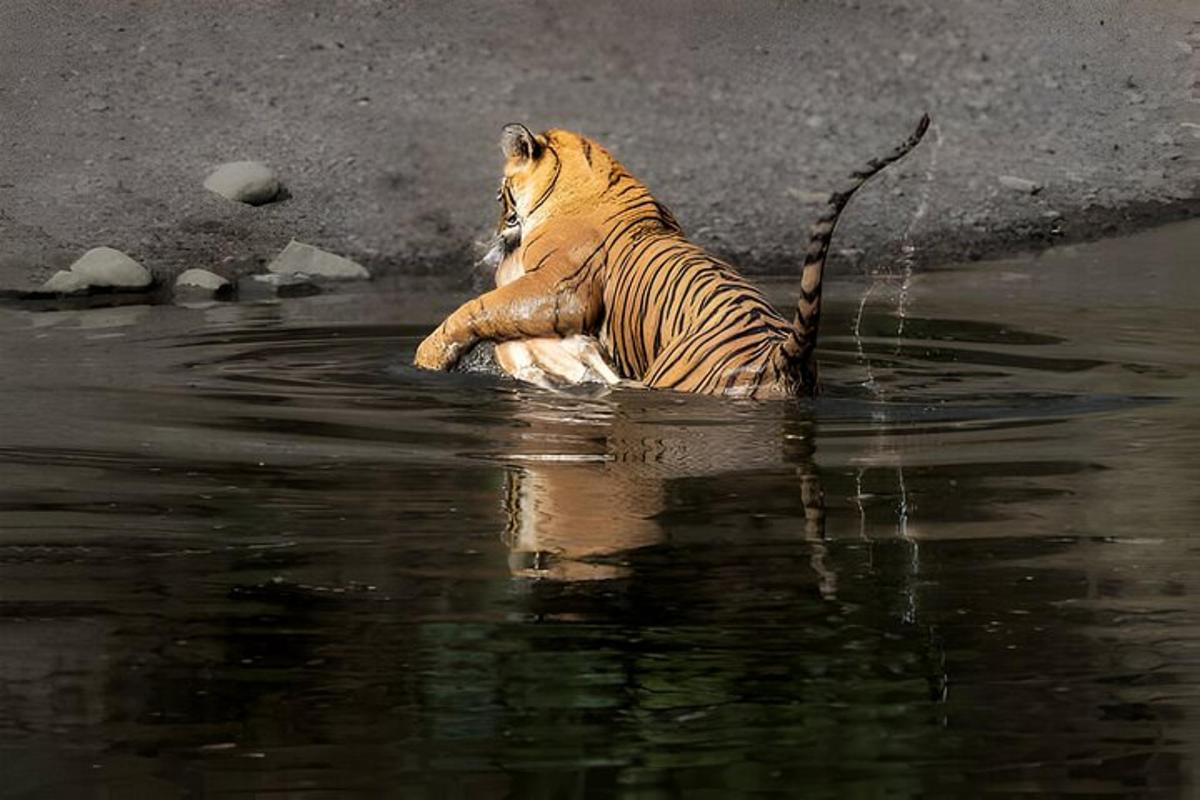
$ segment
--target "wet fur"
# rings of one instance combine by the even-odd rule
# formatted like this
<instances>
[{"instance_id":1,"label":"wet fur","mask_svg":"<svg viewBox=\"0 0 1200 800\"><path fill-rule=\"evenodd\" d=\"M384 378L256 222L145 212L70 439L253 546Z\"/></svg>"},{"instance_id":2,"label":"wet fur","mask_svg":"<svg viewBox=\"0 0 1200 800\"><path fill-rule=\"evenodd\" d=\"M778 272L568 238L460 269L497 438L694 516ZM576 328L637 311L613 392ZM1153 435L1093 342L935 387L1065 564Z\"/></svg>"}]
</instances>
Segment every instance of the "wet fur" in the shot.
<instances>
[{"instance_id":1,"label":"wet fur","mask_svg":"<svg viewBox=\"0 0 1200 800\"><path fill-rule=\"evenodd\" d=\"M516 379L550 389L586 383L615 385L621 382L620 376L614 371L598 341L589 335L574 334L563 337L541 337L501 342L496 345L495 358L500 368ZM502 239L496 248L500 261L495 271L496 286L505 286L524 275L520 260L504 252Z\"/></svg>"},{"instance_id":2,"label":"wet fur","mask_svg":"<svg viewBox=\"0 0 1200 800\"><path fill-rule=\"evenodd\" d=\"M911 150L921 139L930 121L924 116L912 136L884 158L871 161L830 197L828 209L811 228L809 246L800 272L801 292L792 321L785 320L757 290L728 265L687 240L671 213L598 143L569 131L549 130L537 137L519 124L505 127L502 146L507 157L499 198L503 207L497 235L497 288L461 306L420 345L414 362L429 369L445 369L479 340L541 342L552 349L539 353L539 345L512 348L514 370L532 366L549 372L572 368L551 362L553 354L582 359L589 346L583 340L554 349L552 342L582 335L594 341L623 377L637 379L649 388L766 398L812 393L816 386L815 346L819 325L823 270L833 230L849 199L870 177Z\"/></svg>"}]
</instances>

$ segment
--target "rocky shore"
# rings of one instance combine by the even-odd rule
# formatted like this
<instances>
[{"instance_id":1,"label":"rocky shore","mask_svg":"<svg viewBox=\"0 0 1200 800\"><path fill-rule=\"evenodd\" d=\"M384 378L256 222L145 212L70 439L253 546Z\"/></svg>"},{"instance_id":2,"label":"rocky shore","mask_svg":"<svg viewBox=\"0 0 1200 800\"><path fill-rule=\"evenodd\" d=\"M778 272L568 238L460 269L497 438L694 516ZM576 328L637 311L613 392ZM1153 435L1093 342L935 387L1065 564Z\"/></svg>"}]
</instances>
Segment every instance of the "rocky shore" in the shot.
<instances>
[{"instance_id":1,"label":"rocky shore","mask_svg":"<svg viewBox=\"0 0 1200 800\"><path fill-rule=\"evenodd\" d=\"M926 109L936 126L920 150L857 197L837 233L837 269L861 270L904 259L916 267L1108 235L1200 213L1200 13L1192 2L1058 4L1037 2L754 2L707 6L667 3L417 5L207 2L171 5L14 0L0 8L0 286L8 297L32 292L82 292L88 279L80 258L127 258L150 278L141 287L86 284L104 291L170 286L190 269L181 290L219 295L233 285L275 292L306 283L319 261L355 274L440 274L455 282L469 275L474 243L494 221L498 131L506 121L580 129L606 144L670 206L693 237L751 273L786 273L793 269L824 194L865 159L890 149Z\"/></svg>"}]
</instances>

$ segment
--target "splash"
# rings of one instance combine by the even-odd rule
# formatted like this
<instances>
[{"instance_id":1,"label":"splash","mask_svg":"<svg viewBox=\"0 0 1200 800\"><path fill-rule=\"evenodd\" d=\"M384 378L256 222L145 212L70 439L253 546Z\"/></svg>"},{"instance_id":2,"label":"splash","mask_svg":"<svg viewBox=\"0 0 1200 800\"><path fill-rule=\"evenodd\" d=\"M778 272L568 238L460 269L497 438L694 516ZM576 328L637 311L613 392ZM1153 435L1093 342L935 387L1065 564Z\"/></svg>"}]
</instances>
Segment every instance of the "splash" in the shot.
<instances>
[{"instance_id":1,"label":"splash","mask_svg":"<svg viewBox=\"0 0 1200 800\"><path fill-rule=\"evenodd\" d=\"M858 362L864 366L866 377L862 385L877 399L883 399L884 387L877 381L871 360L866 353L862 336L862 326L868 302L879 288L894 288L896 324L893 353L899 352L909 311L910 290L916 264L917 250L914 240L916 232L928 213L933 182L943 138L940 127L934 123L931 127L934 137L917 204L902 236L900 256L895 267L871 270L871 282L861 295L853 326L853 334ZM914 586L921 569L920 545L907 529L911 507L902 466L896 465L898 501L896 509L896 534L909 550L908 567L910 580L906 582L902 619L909 624L916 624L919 614L919 605ZM863 470L860 466L856 476L855 502L860 516L860 538L867 539L867 516L864 504Z\"/></svg>"},{"instance_id":2,"label":"splash","mask_svg":"<svg viewBox=\"0 0 1200 800\"><path fill-rule=\"evenodd\" d=\"M901 269L901 280L897 300L897 345L903 334L908 308L908 299L916 258L916 247L913 242L914 232L927 215L932 185L943 138L939 125L932 125L935 138L930 149L930 157L925 173L918 204L903 235L899 265Z\"/></svg>"},{"instance_id":3,"label":"splash","mask_svg":"<svg viewBox=\"0 0 1200 800\"><path fill-rule=\"evenodd\" d=\"M898 272L890 267L871 270L871 282L861 297L853 327L853 333L859 363L863 364L867 374L863 384L875 397L882 397L882 387L876 382L870 359L866 356L861 333L863 320L868 300L881 287L893 287L896 306L897 328L895 338L895 349L898 353L909 310L909 294L918 250L913 242L915 232L928 213L930 197L939 154L943 143L943 136L939 125L935 123L930 126L934 136L918 202L902 236L900 257L897 262Z\"/></svg>"}]
</instances>

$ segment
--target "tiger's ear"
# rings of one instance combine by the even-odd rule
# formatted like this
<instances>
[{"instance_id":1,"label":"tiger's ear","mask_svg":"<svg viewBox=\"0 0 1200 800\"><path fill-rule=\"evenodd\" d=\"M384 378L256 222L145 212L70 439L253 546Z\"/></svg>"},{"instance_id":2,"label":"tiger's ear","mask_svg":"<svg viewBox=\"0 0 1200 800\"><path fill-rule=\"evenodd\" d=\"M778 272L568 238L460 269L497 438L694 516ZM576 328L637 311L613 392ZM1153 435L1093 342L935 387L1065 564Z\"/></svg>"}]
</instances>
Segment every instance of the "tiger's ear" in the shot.
<instances>
[{"instance_id":1,"label":"tiger's ear","mask_svg":"<svg viewBox=\"0 0 1200 800\"><path fill-rule=\"evenodd\" d=\"M522 124L514 123L505 126L502 131L501 148L507 158L523 161L537 158L540 154L541 146L532 132Z\"/></svg>"}]
</instances>

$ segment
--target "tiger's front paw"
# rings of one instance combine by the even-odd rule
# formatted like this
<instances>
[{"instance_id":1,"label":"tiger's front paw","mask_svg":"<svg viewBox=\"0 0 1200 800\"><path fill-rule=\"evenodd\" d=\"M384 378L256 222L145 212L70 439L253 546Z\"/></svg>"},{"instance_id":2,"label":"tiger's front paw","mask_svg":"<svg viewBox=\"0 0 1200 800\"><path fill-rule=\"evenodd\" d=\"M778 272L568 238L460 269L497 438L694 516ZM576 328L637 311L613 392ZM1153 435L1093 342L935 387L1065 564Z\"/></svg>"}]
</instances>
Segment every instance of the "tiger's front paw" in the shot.
<instances>
[{"instance_id":1,"label":"tiger's front paw","mask_svg":"<svg viewBox=\"0 0 1200 800\"><path fill-rule=\"evenodd\" d=\"M444 371L450 369L458 359L459 348L446 340L440 327L424 339L417 349L414 359L414 365L421 368L438 371Z\"/></svg>"}]
</instances>

